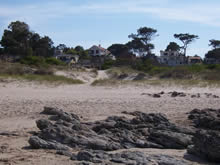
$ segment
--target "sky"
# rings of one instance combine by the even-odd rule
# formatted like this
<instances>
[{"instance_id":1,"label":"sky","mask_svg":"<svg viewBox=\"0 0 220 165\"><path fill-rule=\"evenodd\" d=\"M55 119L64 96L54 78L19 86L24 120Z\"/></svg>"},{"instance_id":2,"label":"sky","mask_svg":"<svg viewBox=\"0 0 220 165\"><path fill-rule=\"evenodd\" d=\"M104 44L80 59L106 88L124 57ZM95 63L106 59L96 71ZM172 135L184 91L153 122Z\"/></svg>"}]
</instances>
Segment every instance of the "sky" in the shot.
<instances>
[{"instance_id":1,"label":"sky","mask_svg":"<svg viewBox=\"0 0 220 165\"><path fill-rule=\"evenodd\" d=\"M158 32L158 36L154 38L152 42L155 44L154 54L159 55L160 50L164 50L169 43L170 42L176 42L180 45L183 44L172 36L176 33L188 33L198 35L200 38L190 45L187 50L187 55L194 55L196 54L203 57L207 51L211 49L208 45L211 39L220 39L220 0L131 0L59 0L0 0L0 37L2 36L3 32L11 22L17 20L26 22L30 27L31 30L38 33L42 36L47 35L53 40L55 46L62 43L71 48L81 44L84 48L88 48L94 45L101 45L106 48L115 43L126 43L130 40L127 36L132 33L136 33L138 28L143 27L150 27L156 29Z\"/></svg>"}]
</instances>

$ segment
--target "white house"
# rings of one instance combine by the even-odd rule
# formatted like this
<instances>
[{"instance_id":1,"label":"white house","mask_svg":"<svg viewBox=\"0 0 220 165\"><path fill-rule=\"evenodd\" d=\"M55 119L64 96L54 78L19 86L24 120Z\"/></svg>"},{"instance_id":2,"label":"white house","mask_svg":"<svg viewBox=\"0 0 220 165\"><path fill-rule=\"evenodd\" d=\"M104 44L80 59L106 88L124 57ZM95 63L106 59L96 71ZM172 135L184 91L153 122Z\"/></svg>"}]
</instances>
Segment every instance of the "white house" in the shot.
<instances>
[{"instance_id":1,"label":"white house","mask_svg":"<svg viewBox=\"0 0 220 165\"><path fill-rule=\"evenodd\" d=\"M160 57L158 59L159 63L171 66L183 65L187 63L186 58L184 55L177 51L173 51L169 50L170 51L160 51Z\"/></svg>"},{"instance_id":2,"label":"white house","mask_svg":"<svg viewBox=\"0 0 220 165\"><path fill-rule=\"evenodd\" d=\"M111 53L111 52L106 49L102 47L100 46L102 45L97 46L96 45L92 46L89 50L89 55L93 57L103 57L109 59L107 58L114 60L115 60L115 58Z\"/></svg>"}]
</instances>

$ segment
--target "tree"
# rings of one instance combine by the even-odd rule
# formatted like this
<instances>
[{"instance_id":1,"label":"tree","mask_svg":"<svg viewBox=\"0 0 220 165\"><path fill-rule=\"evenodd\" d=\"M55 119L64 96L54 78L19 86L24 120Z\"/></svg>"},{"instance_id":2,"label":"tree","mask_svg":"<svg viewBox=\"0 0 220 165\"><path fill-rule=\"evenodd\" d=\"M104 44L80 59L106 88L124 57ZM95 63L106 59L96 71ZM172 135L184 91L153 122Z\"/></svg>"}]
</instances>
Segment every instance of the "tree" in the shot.
<instances>
[{"instance_id":1,"label":"tree","mask_svg":"<svg viewBox=\"0 0 220 165\"><path fill-rule=\"evenodd\" d=\"M208 51L208 53L206 53L205 58L209 58L220 59L220 48L218 48Z\"/></svg>"},{"instance_id":2,"label":"tree","mask_svg":"<svg viewBox=\"0 0 220 165\"><path fill-rule=\"evenodd\" d=\"M27 51L29 47L29 40L31 36L31 31L30 33L29 27L26 23L18 21L14 22L11 22L9 26L8 25L8 29L4 30L4 33L2 37L1 44L6 52L10 54L21 55L26 55Z\"/></svg>"},{"instance_id":3,"label":"tree","mask_svg":"<svg viewBox=\"0 0 220 165\"><path fill-rule=\"evenodd\" d=\"M64 53L67 48L68 47L64 44L59 44L56 48L55 47L56 51L60 53Z\"/></svg>"},{"instance_id":4,"label":"tree","mask_svg":"<svg viewBox=\"0 0 220 165\"><path fill-rule=\"evenodd\" d=\"M53 41L47 36L46 36L42 38L41 37L37 44L37 47L35 51L35 55L37 56L48 57L53 56L55 48L53 46Z\"/></svg>"},{"instance_id":5,"label":"tree","mask_svg":"<svg viewBox=\"0 0 220 165\"><path fill-rule=\"evenodd\" d=\"M84 51L84 48L81 46L79 45L75 47L75 49L77 52Z\"/></svg>"},{"instance_id":6,"label":"tree","mask_svg":"<svg viewBox=\"0 0 220 165\"><path fill-rule=\"evenodd\" d=\"M42 37L38 34L31 31L30 30L28 24L27 24L23 22L17 21L15 22L11 22L7 29L5 30L1 40L0 43L2 46L6 54L14 55L18 55L21 57L34 55L37 56L42 56L46 57L51 56L55 53L54 52L53 42L48 36Z\"/></svg>"},{"instance_id":7,"label":"tree","mask_svg":"<svg viewBox=\"0 0 220 165\"><path fill-rule=\"evenodd\" d=\"M220 40L215 40L213 39L208 41L210 42L209 46L211 46L215 49L220 48Z\"/></svg>"},{"instance_id":8,"label":"tree","mask_svg":"<svg viewBox=\"0 0 220 165\"><path fill-rule=\"evenodd\" d=\"M142 27L137 30L137 34L132 34L127 37L132 38L132 41L128 42L128 44L127 44L132 51L139 54L139 55L144 56L147 51L147 54L151 54L151 50L154 49L154 45L151 43L150 43L154 37L159 36L156 34L157 32L158 31L152 28L146 27Z\"/></svg>"},{"instance_id":9,"label":"tree","mask_svg":"<svg viewBox=\"0 0 220 165\"><path fill-rule=\"evenodd\" d=\"M114 56L119 57L120 55L121 54L125 51L129 52L128 51L128 46L123 44L112 44L111 46L106 49L109 50Z\"/></svg>"},{"instance_id":10,"label":"tree","mask_svg":"<svg viewBox=\"0 0 220 165\"><path fill-rule=\"evenodd\" d=\"M180 51L181 47L175 42L170 42L165 51L170 51L168 50L175 51Z\"/></svg>"},{"instance_id":11,"label":"tree","mask_svg":"<svg viewBox=\"0 0 220 165\"><path fill-rule=\"evenodd\" d=\"M4 49L0 47L0 54L1 56L4 52Z\"/></svg>"},{"instance_id":12,"label":"tree","mask_svg":"<svg viewBox=\"0 0 220 165\"><path fill-rule=\"evenodd\" d=\"M194 39L198 39L200 38L196 35L185 33L186 34L179 33L181 34L174 34L174 36L175 38L180 40L183 44L183 47L182 47L184 51L184 55L186 56L186 50L189 44L193 42L194 41L196 40Z\"/></svg>"}]
</instances>

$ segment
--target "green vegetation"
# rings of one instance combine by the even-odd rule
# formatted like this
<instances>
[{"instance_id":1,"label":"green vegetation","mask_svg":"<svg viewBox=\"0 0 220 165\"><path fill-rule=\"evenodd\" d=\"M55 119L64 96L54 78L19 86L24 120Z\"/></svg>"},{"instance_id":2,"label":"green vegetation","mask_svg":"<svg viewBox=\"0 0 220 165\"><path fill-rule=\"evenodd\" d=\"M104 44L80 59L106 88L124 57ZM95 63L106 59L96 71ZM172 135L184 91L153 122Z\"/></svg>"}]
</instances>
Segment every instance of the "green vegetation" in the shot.
<instances>
[{"instance_id":1,"label":"green vegetation","mask_svg":"<svg viewBox=\"0 0 220 165\"><path fill-rule=\"evenodd\" d=\"M0 79L13 79L20 80L33 81L42 83L59 84L80 84L84 83L80 80L68 78L67 77L54 75L53 70L52 68L38 67L31 67L27 65L16 63L1 63L0 61Z\"/></svg>"},{"instance_id":2,"label":"green vegetation","mask_svg":"<svg viewBox=\"0 0 220 165\"><path fill-rule=\"evenodd\" d=\"M9 54L13 56L17 56L22 57L35 55L34 56L50 57L53 56L54 50L53 41L47 36L42 37L37 33L36 33L31 30L30 31L29 25L24 22L17 21L15 22L11 22L8 27L8 29L4 30L1 41L0 42L5 54Z\"/></svg>"},{"instance_id":3,"label":"green vegetation","mask_svg":"<svg viewBox=\"0 0 220 165\"><path fill-rule=\"evenodd\" d=\"M31 66L44 67L48 67L48 65L64 65L66 64L61 61L55 58L51 57L46 58L42 57L34 56L27 56L23 58L20 61L21 64L25 64Z\"/></svg>"},{"instance_id":4,"label":"green vegetation","mask_svg":"<svg viewBox=\"0 0 220 165\"><path fill-rule=\"evenodd\" d=\"M80 84L84 83L80 80L75 79L67 78L63 76L51 75L39 75L31 74L17 75L1 74L0 75L1 80L3 78L7 78L7 79L9 78L19 80L24 80L37 82L44 83L57 84L55 85L60 84Z\"/></svg>"}]
</instances>

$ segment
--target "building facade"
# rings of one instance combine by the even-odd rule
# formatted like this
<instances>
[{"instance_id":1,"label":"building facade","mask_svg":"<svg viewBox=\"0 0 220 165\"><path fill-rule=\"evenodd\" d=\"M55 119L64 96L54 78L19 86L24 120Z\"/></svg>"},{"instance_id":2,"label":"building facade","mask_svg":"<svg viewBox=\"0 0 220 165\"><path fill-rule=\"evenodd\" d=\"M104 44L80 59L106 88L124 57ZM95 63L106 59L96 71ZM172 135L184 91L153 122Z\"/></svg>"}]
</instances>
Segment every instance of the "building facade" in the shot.
<instances>
[{"instance_id":1,"label":"building facade","mask_svg":"<svg viewBox=\"0 0 220 165\"><path fill-rule=\"evenodd\" d=\"M187 64L187 59L184 55L177 51L173 51L169 50L171 51L160 51L160 55L158 59L158 62L161 64L172 66L183 65Z\"/></svg>"}]
</instances>

